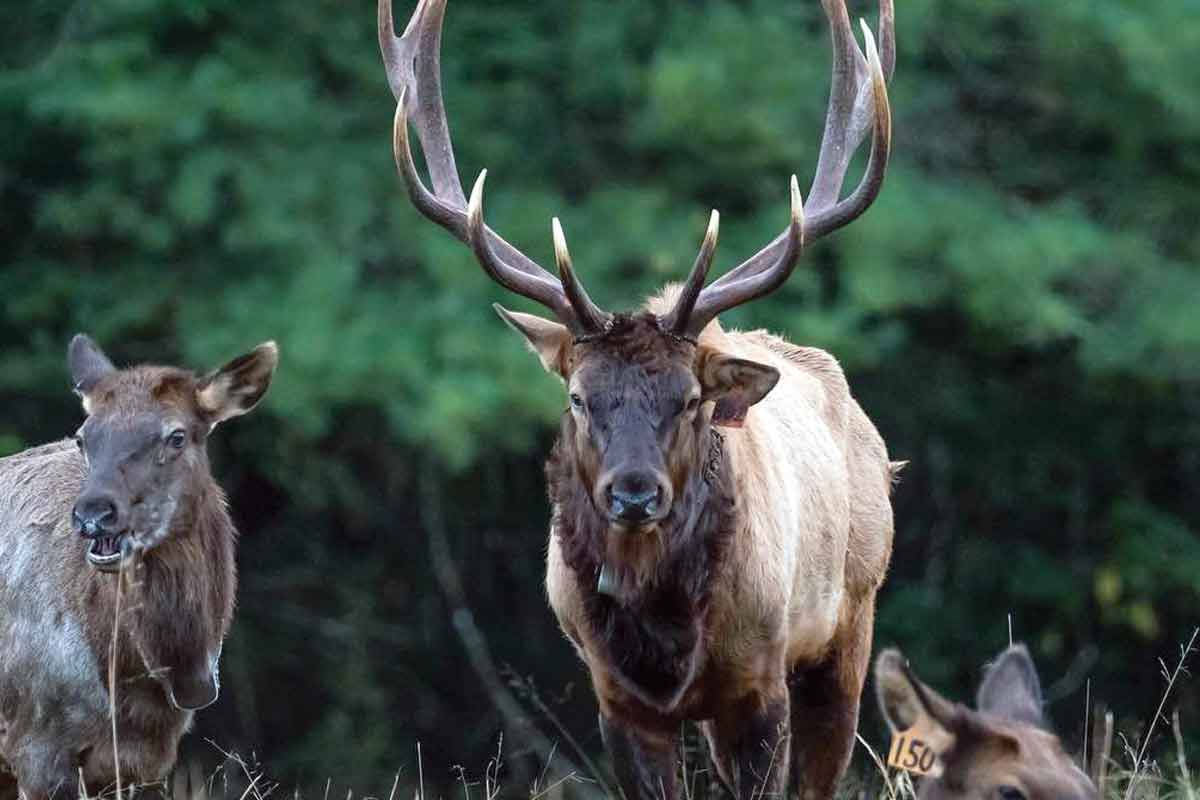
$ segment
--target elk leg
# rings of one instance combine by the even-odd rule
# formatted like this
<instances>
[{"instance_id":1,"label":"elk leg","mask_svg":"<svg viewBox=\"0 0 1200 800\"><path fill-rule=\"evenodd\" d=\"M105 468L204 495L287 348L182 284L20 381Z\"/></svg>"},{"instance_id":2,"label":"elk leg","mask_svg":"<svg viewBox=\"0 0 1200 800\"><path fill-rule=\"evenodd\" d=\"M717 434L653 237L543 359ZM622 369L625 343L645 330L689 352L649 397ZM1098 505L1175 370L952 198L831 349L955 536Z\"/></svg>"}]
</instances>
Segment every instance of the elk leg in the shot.
<instances>
[{"instance_id":1,"label":"elk leg","mask_svg":"<svg viewBox=\"0 0 1200 800\"><path fill-rule=\"evenodd\" d=\"M703 726L719 776L732 795L739 800L754 798L782 798L788 774L789 697L782 681L778 690L765 693L755 692L732 705Z\"/></svg>"},{"instance_id":2,"label":"elk leg","mask_svg":"<svg viewBox=\"0 0 1200 800\"><path fill-rule=\"evenodd\" d=\"M645 730L607 717L602 713L600 717L600 728L605 747L610 756L619 786L626 800L674 800L677 794L675 754L678 733L668 726L658 730Z\"/></svg>"},{"instance_id":3,"label":"elk leg","mask_svg":"<svg viewBox=\"0 0 1200 800\"><path fill-rule=\"evenodd\" d=\"M3 761L0 761L0 800L17 800L18 794L18 787L15 775L8 771Z\"/></svg>"},{"instance_id":4,"label":"elk leg","mask_svg":"<svg viewBox=\"0 0 1200 800\"><path fill-rule=\"evenodd\" d=\"M861 602L856 613L849 615L850 624L845 625L836 645L824 661L815 666L796 669L789 677L788 683L791 696L791 722L792 738L791 769L793 793L801 800L823 800L833 798L839 781L849 764L858 723L860 698L869 665L874 599Z\"/></svg>"}]
</instances>

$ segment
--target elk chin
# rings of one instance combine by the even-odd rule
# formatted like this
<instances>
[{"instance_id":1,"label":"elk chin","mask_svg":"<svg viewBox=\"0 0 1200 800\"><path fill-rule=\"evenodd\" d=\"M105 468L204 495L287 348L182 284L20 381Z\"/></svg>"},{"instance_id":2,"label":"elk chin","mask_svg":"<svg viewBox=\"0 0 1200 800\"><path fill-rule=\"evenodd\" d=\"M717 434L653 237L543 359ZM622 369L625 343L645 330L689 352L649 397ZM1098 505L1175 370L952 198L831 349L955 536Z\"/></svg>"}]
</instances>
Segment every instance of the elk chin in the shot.
<instances>
[{"instance_id":1,"label":"elk chin","mask_svg":"<svg viewBox=\"0 0 1200 800\"><path fill-rule=\"evenodd\" d=\"M628 604L645 591L655 578L659 564L665 553L664 535L658 524L650 524L634 528L617 525L612 525L606 533L605 555L597 580L596 590L624 605Z\"/></svg>"}]
</instances>

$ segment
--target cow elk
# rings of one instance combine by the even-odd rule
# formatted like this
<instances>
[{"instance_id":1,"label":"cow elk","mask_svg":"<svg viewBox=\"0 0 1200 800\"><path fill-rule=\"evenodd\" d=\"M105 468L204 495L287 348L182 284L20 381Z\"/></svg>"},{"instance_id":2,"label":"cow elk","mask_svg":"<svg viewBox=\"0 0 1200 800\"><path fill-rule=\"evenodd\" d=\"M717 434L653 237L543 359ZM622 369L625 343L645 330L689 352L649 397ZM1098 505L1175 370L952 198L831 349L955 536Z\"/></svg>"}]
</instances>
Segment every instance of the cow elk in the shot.
<instances>
[{"instance_id":1,"label":"cow elk","mask_svg":"<svg viewBox=\"0 0 1200 800\"><path fill-rule=\"evenodd\" d=\"M894 62L892 0L880 0L880 49L864 22L865 53L856 43L844 0L822 0L833 35L833 82L822 147L806 208L793 175L790 218L783 232L759 252L706 287L705 282L718 240L716 211L686 283L666 288L636 313L609 313L594 303L576 274L560 224L552 222L558 276L553 276L483 223L484 172L467 200L457 171L440 87L440 46L446 0L420 0L403 35L396 37L390 0L379 0L378 31L389 83L398 103L393 128L394 158L410 199L422 214L470 247L485 272L503 287L548 307L555 320L495 308L566 388L569 403L546 471L553 508L547 570L549 600L561 626L590 670L606 746L627 800L676 796L675 751L682 721L700 721L722 780L739 798L780 795L789 781L802 798L830 798L850 756L870 654L875 597L890 558L893 528L889 493L895 471L879 434L852 396L837 360L823 351L793 345L766 332L727 332L716 319L721 312L776 291L791 275L805 245L849 223L870 207L881 187L889 154L891 125L885 82ZM853 193L839 200L849 161L869 133L872 146L864 175ZM419 175L410 146L409 125L417 131L431 185Z\"/></svg>"},{"instance_id":2,"label":"cow elk","mask_svg":"<svg viewBox=\"0 0 1200 800\"><path fill-rule=\"evenodd\" d=\"M880 707L893 733L920 729L941 761L941 775L922 779L918 795L921 800L1096 800L1097 791L1089 778L1066 754L1059 739L1049 731L1043 712L1042 694L1036 669L1024 645L1017 644L1002 652L989 668L980 686L974 710L946 699L920 681L897 650L887 650L880 655L875 666L876 688Z\"/></svg>"},{"instance_id":3,"label":"cow elk","mask_svg":"<svg viewBox=\"0 0 1200 800\"><path fill-rule=\"evenodd\" d=\"M106 789L123 776L126 785L161 780L174 764L178 742L191 724L194 712L217 700L218 659L234 610L236 534L223 493L211 476L205 443L216 425L251 410L265 394L277 363L277 348L270 342L206 375L159 365L117 369L91 340L81 334L69 344L69 367L87 417L74 437L0 459L0 755L0 798L17 786L26 800L78 796L81 779L87 792ZM115 679L116 695L109 696L110 677Z\"/></svg>"}]
</instances>

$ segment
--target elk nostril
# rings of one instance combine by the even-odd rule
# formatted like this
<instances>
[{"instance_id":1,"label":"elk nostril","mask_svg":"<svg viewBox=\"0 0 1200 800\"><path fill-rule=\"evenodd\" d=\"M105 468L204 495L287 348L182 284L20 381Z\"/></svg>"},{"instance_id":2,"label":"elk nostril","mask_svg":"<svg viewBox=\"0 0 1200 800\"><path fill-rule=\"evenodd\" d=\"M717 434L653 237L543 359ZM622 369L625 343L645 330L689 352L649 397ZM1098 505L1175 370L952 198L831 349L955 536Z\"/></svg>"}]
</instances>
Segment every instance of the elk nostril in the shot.
<instances>
[{"instance_id":1,"label":"elk nostril","mask_svg":"<svg viewBox=\"0 0 1200 800\"><path fill-rule=\"evenodd\" d=\"M86 500L76 505L72 512L72 520L81 535L88 537L94 537L99 535L116 524L118 516L118 510L114 500L106 499Z\"/></svg>"},{"instance_id":2,"label":"elk nostril","mask_svg":"<svg viewBox=\"0 0 1200 800\"><path fill-rule=\"evenodd\" d=\"M619 491L614 491L611 499L610 506L614 514L624 519L633 520L639 520L654 514L657 508L660 495L657 489L635 493Z\"/></svg>"},{"instance_id":3,"label":"elk nostril","mask_svg":"<svg viewBox=\"0 0 1200 800\"><path fill-rule=\"evenodd\" d=\"M662 504L663 498L663 491L661 487L656 487L653 493L653 498L648 502L647 506L651 513L656 512Z\"/></svg>"}]
</instances>

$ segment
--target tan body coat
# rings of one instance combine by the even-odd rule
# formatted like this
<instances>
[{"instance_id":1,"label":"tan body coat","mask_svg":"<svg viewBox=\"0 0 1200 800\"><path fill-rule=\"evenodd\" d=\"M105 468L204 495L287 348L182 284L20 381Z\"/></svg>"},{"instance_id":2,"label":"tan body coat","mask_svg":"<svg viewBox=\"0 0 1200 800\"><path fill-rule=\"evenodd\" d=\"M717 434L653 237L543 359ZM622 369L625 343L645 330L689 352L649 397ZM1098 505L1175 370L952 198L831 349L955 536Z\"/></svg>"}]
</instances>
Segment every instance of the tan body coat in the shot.
<instances>
[{"instance_id":1,"label":"tan body coat","mask_svg":"<svg viewBox=\"0 0 1200 800\"><path fill-rule=\"evenodd\" d=\"M785 791L789 769L792 789L817 797L831 796L850 756L869 654L875 595L891 549L890 469L881 438L853 400L834 359L761 333L723 334L715 321L723 312L771 293L788 280L806 246L850 223L872 205L882 186L891 147L891 116L886 84L896 61L892 0L879 0L879 44L864 21L860 49L844 0L822 0L833 52L829 109L807 204L794 174L789 185L790 213L786 229L749 258L708 284L720 229L715 209L688 279L637 314L611 313L594 302L576 272L560 219L551 220L557 275L543 268L484 223L485 169L467 194L458 173L441 91L441 33L448 0L421 0L398 37L391 0L378 0L378 41L396 106L391 140L397 170L417 211L470 247L484 272L503 287L549 308L556 321L495 306L499 315L566 386L569 402L546 471L553 514L546 585L555 614L590 668L601 710L600 729L622 792L630 800L655 800L678 792L673 746L680 719L701 719L722 781L742 800ZM843 199L842 187L852 156L869 135L867 167L853 192ZM410 127L416 132L430 178L425 182L414 158ZM745 426L723 438L712 431L712 422Z\"/></svg>"},{"instance_id":2,"label":"tan body coat","mask_svg":"<svg viewBox=\"0 0 1200 800\"><path fill-rule=\"evenodd\" d=\"M883 581L892 547L891 474L883 440L852 397L837 360L822 350L795 346L766 332L724 332L715 321L704 331L699 344L776 367L783 376L774 390L755 406L741 429L724 429L728 463L735 476L739 508L737 533L716 577L707 627L704 668L671 720L711 718L718 706L779 681L798 668L822 662L840 639L852 640L865 624L868 642L875 592ZM608 678L602 649L591 638L577 577L563 560L555 529L550 530L546 582L550 603L562 627L590 667L602 710L641 718L655 716ZM848 679L861 687L869 654L861 655ZM654 312L674 300L669 292L647 306Z\"/></svg>"}]
</instances>

